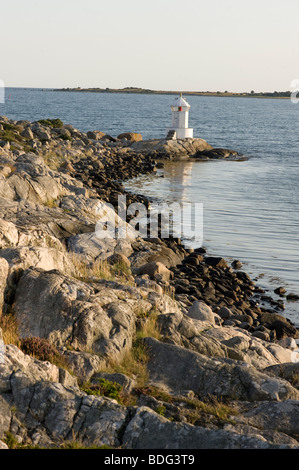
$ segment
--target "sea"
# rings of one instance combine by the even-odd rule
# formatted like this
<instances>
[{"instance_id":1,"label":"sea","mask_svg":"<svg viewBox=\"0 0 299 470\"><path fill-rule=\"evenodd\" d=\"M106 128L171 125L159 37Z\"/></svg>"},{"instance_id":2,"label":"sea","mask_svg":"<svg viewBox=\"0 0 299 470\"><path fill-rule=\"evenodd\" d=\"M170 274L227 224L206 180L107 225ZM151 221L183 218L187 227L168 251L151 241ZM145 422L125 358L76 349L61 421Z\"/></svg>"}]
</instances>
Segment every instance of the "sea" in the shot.
<instances>
[{"instance_id":1,"label":"sea","mask_svg":"<svg viewBox=\"0 0 299 470\"><path fill-rule=\"evenodd\" d=\"M190 105L189 126L194 129L194 137L202 138L214 147L231 149L246 157L236 161L221 160L168 162L153 175L142 176L127 182L126 187L129 191L141 193L150 198L170 203L201 203L203 208L203 245L211 256L222 256L230 262L237 259L243 263L243 268L264 291L275 299L280 299L273 291L282 286L290 293L299 295L299 104L292 103L290 99L273 99L187 95L186 99ZM48 89L5 88L5 103L0 103L0 114L15 120L35 120L47 118L58 118L82 131L99 130L115 137L124 132L136 132L142 134L143 140L164 138L171 123L171 109L175 96L168 94L139 94L56 91ZM299 302L285 300L285 310L280 312L299 327Z\"/></svg>"}]
</instances>

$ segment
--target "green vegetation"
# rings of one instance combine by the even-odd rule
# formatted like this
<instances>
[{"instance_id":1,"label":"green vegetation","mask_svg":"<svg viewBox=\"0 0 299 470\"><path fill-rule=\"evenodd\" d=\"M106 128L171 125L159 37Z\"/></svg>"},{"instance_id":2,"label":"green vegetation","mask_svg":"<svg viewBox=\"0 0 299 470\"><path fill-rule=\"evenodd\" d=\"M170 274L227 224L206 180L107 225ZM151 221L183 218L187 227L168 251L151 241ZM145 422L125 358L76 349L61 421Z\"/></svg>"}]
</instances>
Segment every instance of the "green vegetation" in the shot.
<instances>
[{"instance_id":1,"label":"green vegetation","mask_svg":"<svg viewBox=\"0 0 299 470\"><path fill-rule=\"evenodd\" d=\"M23 142L24 138L17 132L13 130L2 130L4 131L0 131L0 140L7 142Z\"/></svg>"},{"instance_id":2,"label":"green vegetation","mask_svg":"<svg viewBox=\"0 0 299 470\"><path fill-rule=\"evenodd\" d=\"M133 343L131 349L126 350L121 361L117 362L110 361L109 365L102 370L109 373L121 373L126 375L134 379L139 387L144 386L148 381L147 363L149 359L146 347L142 340L136 339Z\"/></svg>"},{"instance_id":3,"label":"green vegetation","mask_svg":"<svg viewBox=\"0 0 299 470\"><path fill-rule=\"evenodd\" d=\"M65 134L62 134L58 136L59 138L65 141L72 141L72 140L71 136L69 136Z\"/></svg>"},{"instance_id":4,"label":"green vegetation","mask_svg":"<svg viewBox=\"0 0 299 470\"><path fill-rule=\"evenodd\" d=\"M10 450L11 449L39 449L39 447L37 446L23 444L19 443L19 442L12 433L8 432L7 431L6 436L3 440Z\"/></svg>"},{"instance_id":5,"label":"green vegetation","mask_svg":"<svg viewBox=\"0 0 299 470\"><path fill-rule=\"evenodd\" d=\"M64 124L63 123L60 119L42 119L38 121L41 125L47 126L53 128L62 128Z\"/></svg>"},{"instance_id":6,"label":"green vegetation","mask_svg":"<svg viewBox=\"0 0 299 470\"><path fill-rule=\"evenodd\" d=\"M59 207L59 200L57 199L50 199L48 200L43 204L47 207L51 208L55 208Z\"/></svg>"},{"instance_id":7,"label":"green vegetation","mask_svg":"<svg viewBox=\"0 0 299 470\"><path fill-rule=\"evenodd\" d=\"M133 392L138 396L143 395L151 397L160 402L155 411L159 414L169 419L177 421L183 418L187 422L194 425L201 425L205 426L208 424L222 425L226 423L235 424L231 417L237 414L236 410L231 406L229 404L223 403L215 396L210 396L202 400L196 397L191 399L172 395L157 387L147 385L147 386L136 388Z\"/></svg>"},{"instance_id":8,"label":"green vegetation","mask_svg":"<svg viewBox=\"0 0 299 470\"><path fill-rule=\"evenodd\" d=\"M85 383L79 388L89 395L103 396L111 398L120 401L120 393L122 389L121 385L115 382L112 382L101 377L96 384Z\"/></svg>"}]
</instances>

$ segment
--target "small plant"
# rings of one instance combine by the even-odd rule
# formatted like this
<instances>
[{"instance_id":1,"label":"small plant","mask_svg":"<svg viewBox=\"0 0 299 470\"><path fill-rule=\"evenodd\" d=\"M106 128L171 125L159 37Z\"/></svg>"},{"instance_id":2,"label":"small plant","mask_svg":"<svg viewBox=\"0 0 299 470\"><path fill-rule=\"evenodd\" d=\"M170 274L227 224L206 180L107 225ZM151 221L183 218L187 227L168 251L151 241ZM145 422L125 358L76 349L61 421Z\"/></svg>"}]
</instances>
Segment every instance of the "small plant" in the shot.
<instances>
[{"instance_id":1,"label":"small plant","mask_svg":"<svg viewBox=\"0 0 299 470\"><path fill-rule=\"evenodd\" d=\"M187 398L185 401L189 408L186 418L189 423L194 424L200 420L202 415L209 417L210 420L220 422L228 422L234 425L234 421L229 417L237 413L234 409L230 406L221 402L215 397L208 397L205 401L201 401L198 399L188 400Z\"/></svg>"},{"instance_id":2,"label":"small plant","mask_svg":"<svg viewBox=\"0 0 299 470\"><path fill-rule=\"evenodd\" d=\"M111 265L111 272L116 276L122 276L126 277L131 275L132 273L130 268L126 263L122 261L119 261Z\"/></svg>"},{"instance_id":3,"label":"small plant","mask_svg":"<svg viewBox=\"0 0 299 470\"><path fill-rule=\"evenodd\" d=\"M0 140L2 140L8 142L23 142L23 138L21 137L19 133L18 133L13 130L5 130L0 132Z\"/></svg>"},{"instance_id":4,"label":"small plant","mask_svg":"<svg viewBox=\"0 0 299 470\"><path fill-rule=\"evenodd\" d=\"M59 207L59 203L58 199L49 199L51 200L47 200L44 204L44 206L51 208L54 208Z\"/></svg>"},{"instance_id":5,"label":"small plant","mask_svg":"<svg viewBox=\"0 0 299 470\"><path fill-rule=\"evenodd\" d=\"M132 346L131 350L126 350L120 362L116 362L110 361L109 365L103 370L106 372L113 373L115 372L124 374L132 378L136 381L136 386L141 387L145 386L148 381L147 363L149 359L145 344L140 340L134 340Z\"/></svg>"},{"instance_id":6,"label":"small plant","mask_svg":"<svg viewBox=\"0 0 299 470\"><path fill-rule=\"evenodd\" d=\"M135 389L135 394L136 392L139 396L141 394L150 396L160 401L167 402L165 403L170 403L173 399L173 397L163 390L158 388L154 386L149 385L149 386L138 388Z\"/></svg>"},{"instance_id":7,"label":"small plant","mask_svg":"<svg viewBox=\"0 0 299 470\"><path fill-rule=\"evenodd\" d=\"M22 446L20 444L12 433L8 432L6 432L6 436L4 440L5 444L7 445L9 449L18 449Z\"/></svg>"},{"instance_id":8,"label":"small plant","mask_svg":"<svg viewBox=\"0 0 299 470\"><path fill-rule=\"evenodd\" d=\"M46 151L43 155L44 161L47 166L51 169L55 171L57 171L66 160L65 157L58 153L53 150L49 150L51 151Z\"/></svg>"},{"instance_id":9,"label":"small plant","mask_svg":"<svg viewBox=\"0 0 299 470\"><path fill-rule=\"evenodd\" d=\"M39 360L44 361L48 361L53 364L59 367L66 368L67 365L65 360L61 354L57 350L48 340L44 338L34 337L30 337L20 340L20 348L24 353L32 356Z\"/></svg>"},{"instance_id":10,"label":"small plant","mask_svg":"<svg viewBox=\"0 0 299 470\"><path fill-rule=\"evenodd\" d=\"M137 316L144 319L142 326L137 330L136 335L136 340L140 340L147 337L151 337L160 340L161 338L161 334L160 329L157 324L157 316L156 312L150 312L146 315L142 316Z\"/></svg>"},{"instance_id":11,"label":"small plant","mask_svg":"<svg viewBox=\"0 0 299 470\"><path fill-rule=\"evenodd\" d=\"M164 417L165 417L166 411L166 407L163 405L159 406L158 406L155 411L156 411L156 413Z\"/></svg>"},{"instance_id":12,"label":"small plant","mask_svg":"<svg viewBox=\"0 0 299 470\"><path fill-rule=\"evenodd\" d=\"M65 141L72 141L72 138L69 136L65 134L61 134L60 136L59 134L59 138Z\"/></svg>"},{"instance_id":13,"label":"small plant","mask_svg":"<svg viewBox=\"0 0 299 470\"><path fill-rule=\"evenodd\" d=\"M41 449L41 447L33 445L27 444L23 444L19 443L15 436L10 432L6 432L5 438L2 440L5 442L9 449Z\"/></svg>"},{"instance_id":14,"label":"small plant","mask_svg":"<svg viewBox=\"0 0 299 470\"><path fill-rule=\"evenodd\" d=\"M90 395L98 395L108 397L114 399L118 401L120 400L120 393L122 389L121 385L115 382L112 382L103 378L102 378L98 380L98 383L94 384L89 384L91 383L84 384L81 388L84 392Z\"/></svg>"},{"instance_id":15,"label":"small plant","mask_svg":"<svg viewBox=\"0 0 299 470\"><path fill-rule=\"evenodd\" d=\"M38 121L41 125L47 126L53 128L62 128L64 124L63 123L60 119L42 119Z\"/></svg>"},{"instance_id":16,"label":"small plant","mask_svg":"<svg viewBox=\"0 0 299 470\"><path fill-rule=\"evenodd\" d=\"M86 282L90 281L92 278L112 280L113 278L110 268L110 265L104 260L98 260L90 264L85 263L76 257L73 257L74 272L73 275L76 279Z\"/></svg>"},{"instance_id":17,"label":"small plant","mask_svg":"<svg viewBox=\"0 0 299 470\"><path fill-rule=\"evenodd\" d=\"M107 260L103 260L99 259L92 263L87 264L76 256L74 256L72 260L74 267L73 277L81 281L85 282L89 282L98 279L104 279L110 281L116 281L128 284L129 283L126 271L115 267L115 265L111 265Z\"/></svg>"},{"instance_id":18,"label":"small plant","mask_svg":"<svg viewBox=\"0 0 299 470\"><path fill-rule=\"evenodd\" d=\"M111 449L113 448L109 446L104 444L105 445L97 446L91 446L85 445L81 442L77 440L70 440L72 441L67 441L63 443L60 447L56 447L59 449L103 449Z\"/></svg>"}]
</instances>

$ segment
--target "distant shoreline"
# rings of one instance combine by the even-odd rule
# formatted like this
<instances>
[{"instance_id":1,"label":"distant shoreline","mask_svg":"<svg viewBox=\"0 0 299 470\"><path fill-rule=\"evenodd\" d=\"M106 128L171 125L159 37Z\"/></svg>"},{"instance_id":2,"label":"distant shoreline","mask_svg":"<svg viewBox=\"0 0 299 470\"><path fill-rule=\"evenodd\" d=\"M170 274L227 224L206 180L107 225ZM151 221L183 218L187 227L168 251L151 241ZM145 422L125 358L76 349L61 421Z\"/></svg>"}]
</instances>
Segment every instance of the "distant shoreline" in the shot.
<instances>
[{"instance_id":1,"label":"distant shoreline","mask_svg":"<svg viewBox=\"0 0 299 470\"><path fill-rule=\"evenodd\" d=\"M170 95L177 95L181 93L186 96L200 96L223 97L253 98L263 98L286 99L290 99L291 95L291 92L267 92L257 93L253 92L247 93L219 92L221 91L214 92L210 92L182 91L172 91L154 90L131 87L121 89L101 88L82 88L78 87L76 88L68 88L54 89L51 91L58 92L69 92L110 93L145 94Z\"/></svg>"}]
</instances>

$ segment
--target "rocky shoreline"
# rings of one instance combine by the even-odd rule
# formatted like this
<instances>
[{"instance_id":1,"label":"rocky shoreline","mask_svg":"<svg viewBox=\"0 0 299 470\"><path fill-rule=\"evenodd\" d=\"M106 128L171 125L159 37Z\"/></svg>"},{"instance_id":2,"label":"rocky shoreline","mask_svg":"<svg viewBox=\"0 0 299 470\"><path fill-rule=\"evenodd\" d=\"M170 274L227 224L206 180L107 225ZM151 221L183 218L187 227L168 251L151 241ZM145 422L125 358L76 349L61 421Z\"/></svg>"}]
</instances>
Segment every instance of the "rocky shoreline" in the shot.
<instances>
[{"instance_id":1,"label":"rocky shoreline","mask_svg":"<svg viewBox=\"0 0 299 470\"><path fill-rule=\"evenodd\" d=\"M0 437L2 448L76 448L151 449L299 449L299 377L298 330L283 314L283 297L277 301L262 291L243 270L238 259L230 266L225 259L209 256L205 249L186 250L179 239L99 239L94 231L99 218L98 204L110 203L116 210L119 194L127 195L127 204L134 202L150 203L145 196L126 192L121 182L144 173L154 173L165 159L208 158L239 158L236 152L225 149L214 149L199 138L184 143L164 140L143 142L140 134L126 133L114 138L95 130L85 134L58 120L16 121L0 117L0 299L2 347L0 354Z\"/></svg>"}]
</instances>

